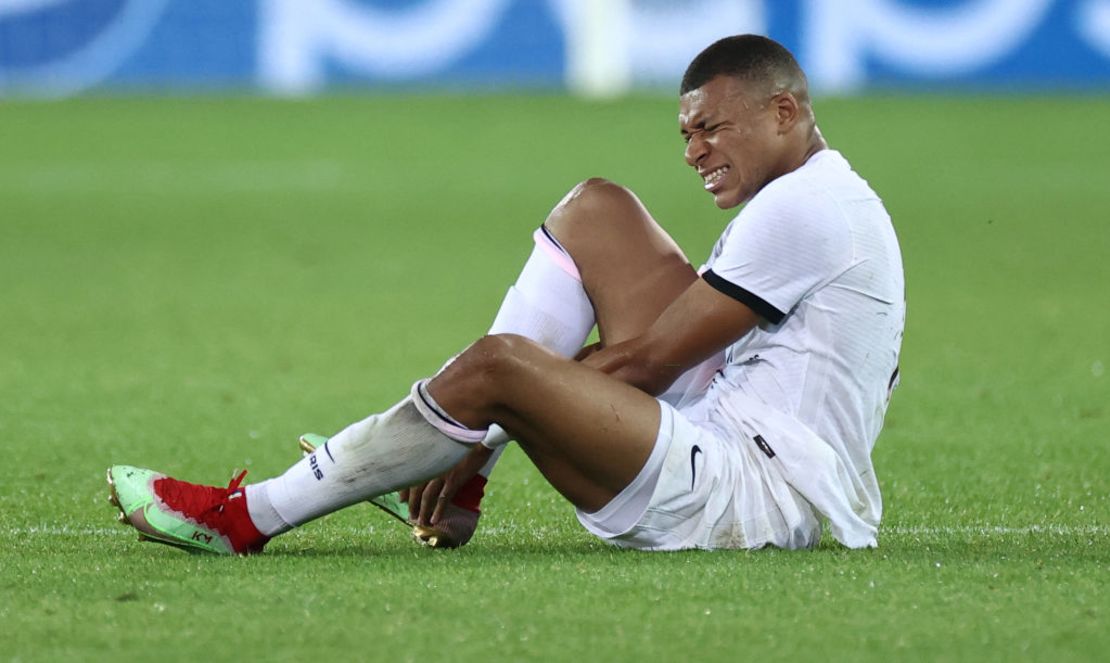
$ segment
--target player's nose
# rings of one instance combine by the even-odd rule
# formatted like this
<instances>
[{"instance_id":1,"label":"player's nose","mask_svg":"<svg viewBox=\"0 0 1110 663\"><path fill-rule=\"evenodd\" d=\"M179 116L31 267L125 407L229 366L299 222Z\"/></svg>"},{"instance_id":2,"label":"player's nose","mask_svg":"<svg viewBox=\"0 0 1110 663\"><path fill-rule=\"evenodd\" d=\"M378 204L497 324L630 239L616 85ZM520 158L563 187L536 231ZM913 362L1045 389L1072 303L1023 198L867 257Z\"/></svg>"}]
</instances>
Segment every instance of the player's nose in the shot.
<instances>
[{"instance_id":1,"label":"player's nose","mask_svg":"<svg viewBox=\"0 0 1110 663\"><path fill-rule=\"evenodd\" d=\"M686 145L684 156L687 163L693 167L697 167L698 163L704 159L708 151L707 143L701 138L695 135L690 137Z\"/></svg>"}]
</instances>

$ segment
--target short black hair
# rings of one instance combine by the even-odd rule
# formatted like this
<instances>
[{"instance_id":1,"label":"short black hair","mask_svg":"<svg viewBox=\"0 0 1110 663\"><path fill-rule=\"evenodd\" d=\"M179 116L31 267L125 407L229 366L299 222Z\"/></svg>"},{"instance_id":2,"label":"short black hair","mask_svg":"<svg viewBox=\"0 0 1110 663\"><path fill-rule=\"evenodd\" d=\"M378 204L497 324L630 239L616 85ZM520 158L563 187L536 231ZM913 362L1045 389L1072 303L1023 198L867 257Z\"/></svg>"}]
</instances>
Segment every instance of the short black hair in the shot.
<instances>
[{"instance_id":1,"label":"short black hair","mask_svg":"<svg viewBox=\"0 0 1110 663\"><path fill-rule=\"evenodd\" d=\"M751 34L745 34L723 38L712 44L696 56L686 70L681 82L680 96L701 87L718 76L726 75L749 81L767 81L794 88L800 85L796 92L804 92L806 87L804 73L793 56L784 46L767 37Z\"/></svg>"}]
</instances>

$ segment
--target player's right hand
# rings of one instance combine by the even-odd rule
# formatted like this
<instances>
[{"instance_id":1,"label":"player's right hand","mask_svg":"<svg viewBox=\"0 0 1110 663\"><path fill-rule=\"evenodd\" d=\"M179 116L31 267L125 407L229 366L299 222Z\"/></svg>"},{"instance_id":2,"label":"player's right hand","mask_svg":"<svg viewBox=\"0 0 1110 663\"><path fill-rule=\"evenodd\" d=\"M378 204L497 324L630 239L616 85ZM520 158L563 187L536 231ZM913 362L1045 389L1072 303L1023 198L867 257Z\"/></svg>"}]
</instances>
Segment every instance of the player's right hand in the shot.
<instances>
[{"instance_id":1,"label":"player's right hand","mask_svg":"<svg viewBox=\"0 0 1110 663\"><path fill-rule=\"evenodd\" d=\"M442 476L400 491L400 500L408 503L410 518L414 525L425 527L435 526L459 489L478 473L494 451L480 444L476 444L469 454L462 459L456 466Z\"/></svg>"}]
</instances>

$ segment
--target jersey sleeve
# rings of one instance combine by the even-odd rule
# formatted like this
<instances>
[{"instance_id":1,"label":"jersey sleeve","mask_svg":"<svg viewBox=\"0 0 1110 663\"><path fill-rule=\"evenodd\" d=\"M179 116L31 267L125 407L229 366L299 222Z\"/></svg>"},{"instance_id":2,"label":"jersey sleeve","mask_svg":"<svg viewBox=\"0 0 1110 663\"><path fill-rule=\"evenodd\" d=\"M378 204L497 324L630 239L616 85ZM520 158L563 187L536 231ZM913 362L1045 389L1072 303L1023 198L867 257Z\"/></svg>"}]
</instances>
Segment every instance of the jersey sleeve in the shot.
<instances>
[{"instance_id":1,"label":"jersey sleeve","mask_svg":"<svg viewBox=\"0 0 1110 663\"><path fill-rule=\"evenodd\" d=\"M828 196L820 191L800 191L795 187L777 187L772 183L745 207L735 221L713 261L702 277L710 286L744 304L773 324L777 324L811 291L829 279L850 261L850 237L839 210Z\"/></svg>"}]
</instances>

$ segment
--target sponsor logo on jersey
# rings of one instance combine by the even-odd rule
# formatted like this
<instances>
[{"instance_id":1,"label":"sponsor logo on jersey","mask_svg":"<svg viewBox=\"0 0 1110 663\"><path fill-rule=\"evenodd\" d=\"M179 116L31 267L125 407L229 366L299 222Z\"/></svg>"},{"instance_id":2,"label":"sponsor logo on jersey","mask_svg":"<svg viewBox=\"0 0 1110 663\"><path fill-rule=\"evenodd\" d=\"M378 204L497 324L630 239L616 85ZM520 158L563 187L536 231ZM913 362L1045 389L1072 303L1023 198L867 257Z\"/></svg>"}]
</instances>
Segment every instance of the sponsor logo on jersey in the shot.
<instances>
[{"instance_id":1,"label":"sponsor logo on jersey","mask_svg":"<svg viewBox=\"0 0 1110 663\"><path fill-rule=\"evenodd\" d=\"M757 434L753 438L753 440L762 452L769 458L774 458L776 454L771 447L762 436Z\"/></svg>"}]
</instances>

